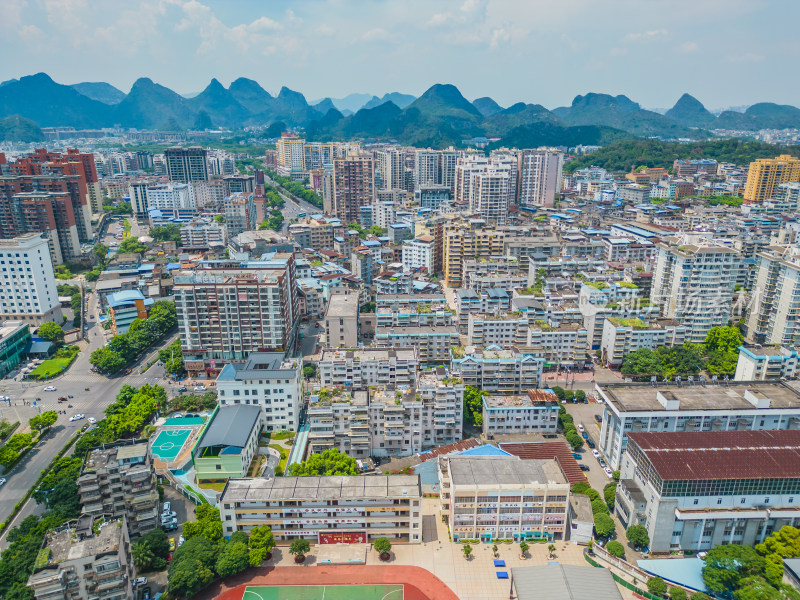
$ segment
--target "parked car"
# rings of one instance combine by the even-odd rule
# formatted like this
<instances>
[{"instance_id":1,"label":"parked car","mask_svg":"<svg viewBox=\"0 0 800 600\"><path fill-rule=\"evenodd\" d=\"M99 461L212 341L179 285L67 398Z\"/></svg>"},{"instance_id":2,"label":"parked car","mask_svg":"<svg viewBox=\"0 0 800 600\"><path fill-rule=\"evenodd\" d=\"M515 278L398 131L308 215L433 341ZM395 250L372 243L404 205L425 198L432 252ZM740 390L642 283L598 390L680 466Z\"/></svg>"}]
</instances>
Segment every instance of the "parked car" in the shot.
<instances>
[{"instance_id":1,"label":"parked car","mask_svg":"<svg viewBox=\"0 0 800 600\"><path fill-rule=\"evenodd\" d=\"M579 432L584 432L585 430L585 426L584 428L583 424L578 424L578 426L577 427Z\"/></svg>"},{"instance_id":2,"label":"parked car","mask_svg":"<svg viewBox=\"0 0 800 600\"><path fill-rule=\"evenodd\" d=\"M167 511L163 512L161 516L162 520L172 520L173 518L177 519L177 513L174 511L165 512Z\"/></svg>"},{"instance_id":3,"label":"parked car","mask_svg":"<svg viewBox=\"0 0 800 600\"><path fill-rule=\"evenodd\" d=\"M176 542L174 538L169 538L169 551L172 552L176 549Z\"/></svg>"},{"instance_id":4,"label":"parked car","mask_svg":"<svg viewBox=\"0 0 800 600\"><path fill-rule=\"evenodd\" d=\"M586 438L586 442L590 449L594 449L595 448L595 444L591 438Z\"/></svg>"},{"instance_id":5,"label":"parked car","mask_svg":"<svg viewBox=\"0 0 800 600\"><path fill-rule=\"evenodd\" d=\"M96 424L97 421L96 420L94 417L89 417L88 420L89 423L92 424Z\"/></svg>"},{"instance_id":6,"label":"parked car","mask_svg":"<svg viewBox=\"0 0 800 600\"><path fill-rule=\"evenodd\" d=\"M44 388L44 391L49 392L53 392L57 390L58 389L54 386L48 386Z\"/></svg>"},{"instance_id":7,"label":"parked car","mask_svg":"<svg viewBox=\"0 0 800 600\"><path fill-rule=\"evenodd\" d=\"M595 449L592 450L592 454L595 458L599 459L600 457L599 451L598 451Z\"/></svg>"},{"instance_id":8,"label":"parked car","mask_svg":"<svg viewBox=\"0 0 800 600\"><path fill-rule=\"evenodd\" d=\"M604 471L607 475L609 478L613 478L613 474L612 470L608 467L606 466L604 469Z\"/></svg>"},{"instance_id":9,"label":"parked car","mask_svg":"<svg viewBox=\"0 0 800 600\"><path fill-rule=\"evenodd\" d=\"M171 503L170 501L166 501L163 503L162 512L170 512L171 510Z\"/></svg>"},{"instance_id":10,"label":"parked car","mask_svg":"<svg viewBox=\"0 0 800 600\"><path fill-rule=\"evenodd\" d=\"M580 454L573 452L572 455L576 460L579 460L583 457Z\"/></svg>"},{"instance_id":11,"label":"parked car","mask_svg":"<svg viewBox=\"0 0 800 600\"><path fill-rule=\"evenodd\" d=\"M1 486L7 482L6 478L0 478L0 486Z\"/></svg>"},{"instance_id":12,"label":"parked car","mask_svg":"<svg viewBox=\"0 0 800 600\"><path fill-rule=\"evenodd\" d=\"M581 434L584 440L588 440L588 433L584 431Z\"/></svg>"},{"instance_id":13,"label":"parked car","mask_svg":"<svg viewBox=\"0 0 800 600\"><path fill-rule=\"evenodd\" d=\"M602 423L602 416L600 415L594 415L594 419L595 419L597 423Z\"/></svg>"},{"instance_id":14,"label":"parked car","mask_svg":"<svg viewBox=\"0 0 800 600\"><path fill-rule=\"evenodd\" d=\"M58 401L58 403L66 402L69 400L65 397L59 397L57 401Z\"/></svg>"},{"instance_id":15,"label":"parked car","mask_svg":"<svg viewBox=\"0 0 800 600\"><path fill-rule=\"evenodd\" d=\"M179 538L178 545L179 548L185 541L185 538L181 535Z\"/></svg>"},{"instance_id":16,"label":"parked car","mask_svg":"<svg viewBox=\"0 0 800 600\"><path fill-rule=\"evenodd\" d=\"M202 385L199 385L194 388L195 391L205 391L207 390L206 386Z\"/></svg>"},{"instance_id":17,"label":"parked car","mask_svg":"<svg viewBox=\"0 0 800 600\"><path fill-rule=\"evenodd\" d=\"M580 463L578 463L578 465L581 470L582 471L586 472L590 471L590 467L587 466L587 465Z\"/></svg>"},{"instance_id":18,"label":"parked car","mask_svg":"<svg viewBox=\"0 0 800 600\"><path fill-rule=\"evenodd\" d=\"M70 417L70 421L76 421L81 420L86 417L81 412Z\"/></svg>"},{"instance_id":19,"label":"parked car","mask_svg":"<svg viewBox=\"0 0 800 600\"><path fill-rule=\"evenodd\" d=\"M147 579L146 577L139 577L132 582L133 586L142 585L146 584L148 580Z\"/></svg>"}]
</instances>

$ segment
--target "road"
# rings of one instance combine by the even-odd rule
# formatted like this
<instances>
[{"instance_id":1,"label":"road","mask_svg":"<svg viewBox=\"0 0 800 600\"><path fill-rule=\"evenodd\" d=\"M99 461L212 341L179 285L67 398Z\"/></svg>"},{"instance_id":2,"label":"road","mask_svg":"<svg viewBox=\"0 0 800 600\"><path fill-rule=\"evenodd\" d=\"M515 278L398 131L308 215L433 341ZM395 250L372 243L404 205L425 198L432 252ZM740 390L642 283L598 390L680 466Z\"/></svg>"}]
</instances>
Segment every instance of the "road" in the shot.
<instances>
[{"instance_id":1,"label":"road","mask_svg":"<svg viewBox=\"0 0 800 600\"><path fill-rule=\"evenodd\" d=\"M113 402L120 388L126 384L138 387L147 383L164 385L164 367L156 364L143 374L138 364L130 375L110 378L90 372L89 358L93 350L104 345L106 336L97 323L97 300L93 293L90 298L88 326L88 342L80 342L81 352L66 373L48 382L30 382L0 379L0 394L11 397L10 403L0 402L0 418L20 422L20 431L35 414L49 410L64 410L67 414L59 414L59 419L45 439L25 456L21 462L8 474L3 475L8 481L0 490L0 521L5 520L52 459L86 421L69 422L69 418L74 414L81 413L99 420L104 417L104 409ZM35 505L31 500L18 517L20 519L33 512ZM74 396L66 403L58 404L57 397ZM56 392L45 392L44 388L50 385L57 387ZM161 343L159 348L168 343L171 338ZM150 358L140 360L144 366ZM149 355L156 353L158 349L154 349Z\"/></svg>"},{"instance_id":2,"label":"road","mask_svg":"<svg viewBox=\"0 0 800 600\"><path fill-rule=\"evenodd\" d=\"M284 216L284 223L283 230L288 232L288 227L292 218L298 218L299 213L304 213L307 215L322 213L322 209L295 196L290 193L265 174L265 183L274 186L285 202L285 204L281 211Z\"/></svg>"}]
</instances>

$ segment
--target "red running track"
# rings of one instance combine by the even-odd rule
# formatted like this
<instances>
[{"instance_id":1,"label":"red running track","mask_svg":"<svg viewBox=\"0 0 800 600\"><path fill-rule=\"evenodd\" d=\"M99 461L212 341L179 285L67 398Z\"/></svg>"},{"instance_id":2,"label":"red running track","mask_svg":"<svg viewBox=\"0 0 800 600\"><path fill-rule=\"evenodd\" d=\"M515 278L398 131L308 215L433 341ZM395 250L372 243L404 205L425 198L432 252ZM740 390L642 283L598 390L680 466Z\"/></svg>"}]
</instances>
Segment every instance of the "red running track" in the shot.
<instances>
[{"instance_id":1,"label":"red running track","mask_svg":"<svg viewBox=\"0 0 800 600\"><path fill-rule=\"evenodd\" d=\"M425 569L413 566L373 565L340 565L334 566L261 567L248 569L240 574L215 583L194 597L198 600L242 600L246 586L315 585L404 584L404 600L459 600L454 592L437 577Z\"/></svg>"}]
</instances>

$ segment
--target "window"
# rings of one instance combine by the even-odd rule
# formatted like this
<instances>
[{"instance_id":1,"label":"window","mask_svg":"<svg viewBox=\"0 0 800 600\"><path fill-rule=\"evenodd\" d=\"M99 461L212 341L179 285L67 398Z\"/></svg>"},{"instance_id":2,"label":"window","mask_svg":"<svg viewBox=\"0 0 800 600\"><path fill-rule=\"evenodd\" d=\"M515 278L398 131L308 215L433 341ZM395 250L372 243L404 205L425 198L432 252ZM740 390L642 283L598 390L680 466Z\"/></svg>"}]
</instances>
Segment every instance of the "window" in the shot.
<instances>
[{"instance_id":1,"label":"window","mask_svg":"<svg viewBox=\"0 0 800 600\"><path fill-rule=\"evenodd\" d=\"M693 501L693 504L696 505L697 505L699 501L696 497Z\"/></svg>"},{"instance_id":2,"label":"window","mask_svg":"<svg viewBox=\"0 0 800 600\"><path fill-rule=\"evenodd\" d=\"M719 505L722 504L722 498L718 498L717 500L717 504Z\"/></svg>"}]
</instances>

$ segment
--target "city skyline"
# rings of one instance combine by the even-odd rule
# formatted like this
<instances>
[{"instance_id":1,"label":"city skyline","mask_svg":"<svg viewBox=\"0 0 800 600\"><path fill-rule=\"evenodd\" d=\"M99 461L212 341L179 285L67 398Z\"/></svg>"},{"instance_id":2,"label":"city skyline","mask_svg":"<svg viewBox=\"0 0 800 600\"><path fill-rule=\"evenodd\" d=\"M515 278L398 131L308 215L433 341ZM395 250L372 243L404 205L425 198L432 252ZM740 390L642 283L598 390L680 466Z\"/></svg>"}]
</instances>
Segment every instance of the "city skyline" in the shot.
<instances>
[{"instance_id":1,"label":"city skyline","mask_svg":"<svg viewBox=\"0 0 800 600\"><path fill-rule=\"evenodd\" d=\"M201 91L215 75L225 86L240 75L254 79L275 95L282 85L303 93L309 101L358 93L381 95L394 91L419 95L434 83L454 83L469 99L489 95L504 106L520 101L538 103L550 108L568 105L576 95L591 92L623 94L649 108L668 108L686 91L712 109L766 102L800 105L800 84L781 77L800 45L788 29L800 14L800 5L776 0L757 2L707 0L674 2L667 11L660 3L622 0L600 5L582 0L572 0L553 8L542 2L521 3L472 0L428 4L375 2L363 5L345 1L273 2L267 8L245 1L142 0L131 5L99 4L81 0L35 0L0 5L0 49L18 59L0 67L0 81L44 71L60 82L105 81L125 91L142 75L184 94ZM749 82L732 91L718 84L723 80ZM341 77L341 70L322 66L349 63L351 76ZM502 63L516 76L497 78ZM681 75L654 86L671 71Z\"/></svg>"}]
</instances>

